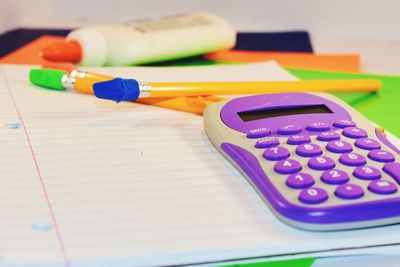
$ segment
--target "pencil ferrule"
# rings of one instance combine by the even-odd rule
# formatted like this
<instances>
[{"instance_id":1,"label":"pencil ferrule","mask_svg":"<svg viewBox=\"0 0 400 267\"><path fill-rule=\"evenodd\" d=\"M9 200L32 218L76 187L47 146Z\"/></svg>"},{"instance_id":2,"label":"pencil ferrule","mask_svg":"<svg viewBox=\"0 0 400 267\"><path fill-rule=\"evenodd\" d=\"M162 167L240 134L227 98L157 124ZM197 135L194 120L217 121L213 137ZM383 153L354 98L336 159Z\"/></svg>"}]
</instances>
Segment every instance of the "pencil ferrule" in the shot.
<instances>
[{"instance_id":1,"label":"pencil ferrule","mask_svg":"<svg viewBox=\"0 0 400 267\"><path fill-rule=\"evenodd\" d=\"M149 97L151 93L151 85L148 83L144 82L140 82L139 85L139 97L141 98L145 97Z\"/></svg>"},{"instance_id":2,"label":"pencil ferrule","mask_svg":"<svg viewBox=\"0 0 400 267\"><path fill-rule=\"evenodd\" d=\"M65 88L71 89L74 88L74 85L76 81L76 78L71 75L68 75L66 74L62 76L61 81L62 86Z\"/></svg>"},{"instance_id":3,"label":"pencil ferrule","mask_svg":"<svg viewBox=\"0 0 400 267\"><path fill-rule=\"evenodd\" d=\"M83 71L81 71L77 69L73 70L72 70L70 74L71 77L76 78L84 78L86 77L86 73Z\"/></svg>"}]
</instances>

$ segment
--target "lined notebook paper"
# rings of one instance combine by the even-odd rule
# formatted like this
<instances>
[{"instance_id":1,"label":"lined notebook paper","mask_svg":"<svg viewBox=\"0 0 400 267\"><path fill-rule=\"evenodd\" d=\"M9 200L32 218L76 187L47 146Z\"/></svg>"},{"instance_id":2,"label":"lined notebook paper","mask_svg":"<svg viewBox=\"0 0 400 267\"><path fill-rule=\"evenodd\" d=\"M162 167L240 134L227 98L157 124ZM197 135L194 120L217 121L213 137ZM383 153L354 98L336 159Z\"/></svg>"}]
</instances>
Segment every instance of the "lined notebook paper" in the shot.
<instances>
[{"instance_id":1,"label":"lined notebook paper","mask_svg":"<svg viewBox=\"0 0 400 267\"><path fill-rule=\"evenodd\" d=\"M1 65L0 70L0 253L0 266L151 266L205 263L247 258L321 252L396 243L400 242L400 227L396 226L365 230L330 233L316 233L297 230L285 225L276 219L241 175L213 148L203 130L202 117L193 114L133 103L116 104L110 101L96 100L93 96L41 89L28 83L29 66ZM273 63L257 66L259 78L268 77L267 71L277 80L292 80L296 79ZM180 79L179 75L187 76L204 70L187 69L166 76ZM162 79L164 71L152 69L153 80ZM139 74L140 70L131 68L118 71L127 75ZM219 75L221 79L239 79L224 71ZM102 72L112 74L117 69L111 68Z\"/></svg>"}]
</instances>

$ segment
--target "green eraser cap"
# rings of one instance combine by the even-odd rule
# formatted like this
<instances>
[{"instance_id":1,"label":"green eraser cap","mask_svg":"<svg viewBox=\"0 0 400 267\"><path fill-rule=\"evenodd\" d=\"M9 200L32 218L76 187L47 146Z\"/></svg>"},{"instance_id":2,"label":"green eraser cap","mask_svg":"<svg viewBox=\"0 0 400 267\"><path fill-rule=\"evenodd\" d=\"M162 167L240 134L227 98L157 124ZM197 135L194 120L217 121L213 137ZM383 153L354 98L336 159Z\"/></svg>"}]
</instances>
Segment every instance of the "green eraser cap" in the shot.
<instances>
[{"instance_id":1,"label":"green eraser cap","mask_svg":"<svg viewBox=\"0 0 400 267\"><path fill-rule=\"evenodd\" d=\"M31 69L29 77L31 82L36 85L50 89L59 90L65 90L65 89L62 85L62 78L66 73L66 72L58 70L48 69Z\"/></svg>"}]
</instances>

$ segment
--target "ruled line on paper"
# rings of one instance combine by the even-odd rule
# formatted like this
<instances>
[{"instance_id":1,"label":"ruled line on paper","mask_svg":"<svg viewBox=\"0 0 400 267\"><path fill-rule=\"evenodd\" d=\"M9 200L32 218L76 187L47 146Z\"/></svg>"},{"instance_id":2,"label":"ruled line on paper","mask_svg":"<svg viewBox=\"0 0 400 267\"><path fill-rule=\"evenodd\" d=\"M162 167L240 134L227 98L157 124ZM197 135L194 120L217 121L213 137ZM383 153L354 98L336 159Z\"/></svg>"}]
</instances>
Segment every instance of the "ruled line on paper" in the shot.
<instances>
[{"instance_id":1,"label":"ruled line on paper","mask_svg":"<svg viewBox=\"0 0 400 267\"><path fill-rule=\"evenodd\" d=\"M32 144L28 131L26 127L24 119L16 100L14 96L8 80L7 75L2 66L0 66L1 73L3 74L3 78L6 90L11 101L12 102L18 117L20 123L25 134L26 139L32 158L40 184L44 198L45 198L50 215L53 224L55 228L56 234L58 238L59 246L64 259L64 266L68 267L69 263L68 255L66 249L57 220L55 216L54 210L49 197L39 166Z\"/></svg>"}]
</instances>

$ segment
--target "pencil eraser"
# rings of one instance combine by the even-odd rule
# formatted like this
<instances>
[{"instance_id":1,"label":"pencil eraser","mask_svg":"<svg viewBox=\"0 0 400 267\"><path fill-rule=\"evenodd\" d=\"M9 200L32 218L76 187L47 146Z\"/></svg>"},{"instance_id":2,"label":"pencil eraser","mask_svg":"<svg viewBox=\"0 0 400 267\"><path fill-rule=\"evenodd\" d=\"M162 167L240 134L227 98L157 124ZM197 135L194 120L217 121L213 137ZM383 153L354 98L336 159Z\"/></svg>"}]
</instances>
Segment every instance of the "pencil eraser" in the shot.
<instances>
[{"instance_id":1,"label":"pencil eraser","mask_svg":"<svg viewBox=\"0 0 400 267\"><path fill-rule=\"evenodd\" d=\"M139 96L140 90L138 81L134 79L128 79L116 78L111 80L95 83L93 86L93 90L96 97L103 99L115 100L116 102L127 101L135 101Z\"/></svg>"},{"instance_id":2,"label":"pencil eraser","mask_svg":"<svg viewBox=\"0 0 400 267\"><path fill-rule=\"evenodd\" d=\"M65 90L65 89L62 84L62 77L67 73L64 71L48 69L32 69L29 76L31 83L45 88L57 90Z\"/></svg>"}]
</instances>

